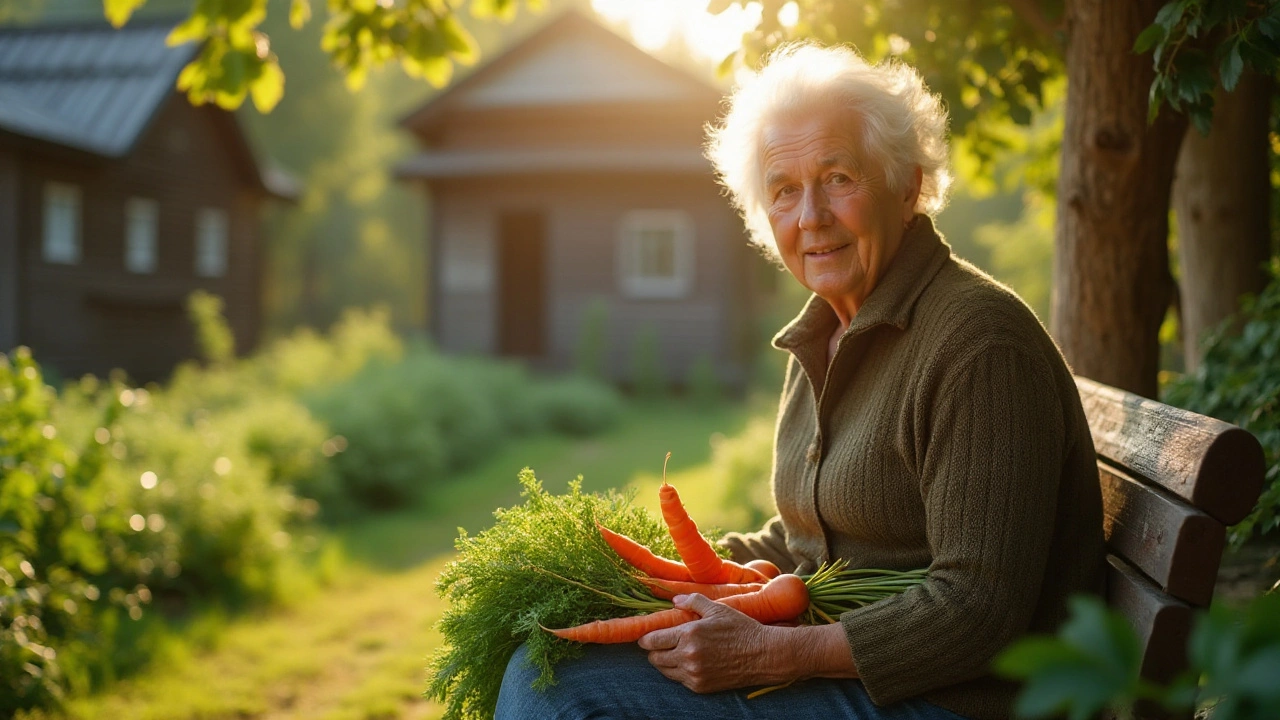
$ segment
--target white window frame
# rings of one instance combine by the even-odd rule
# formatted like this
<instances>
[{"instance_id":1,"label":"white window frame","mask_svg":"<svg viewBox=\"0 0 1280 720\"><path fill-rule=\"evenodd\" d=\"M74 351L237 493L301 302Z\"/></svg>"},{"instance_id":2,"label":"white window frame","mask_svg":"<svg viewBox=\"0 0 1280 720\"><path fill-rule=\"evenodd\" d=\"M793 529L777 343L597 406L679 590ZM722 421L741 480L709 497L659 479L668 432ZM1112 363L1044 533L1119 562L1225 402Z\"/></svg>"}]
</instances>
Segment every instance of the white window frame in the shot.
<instances>
[{"instance_id":1,"label":"white window frame","mask_svg":"<svg viewBox=\"0 0 1280 720\"><path fill-rule=\"evenodd\" d=\"M79 186L68 183L49 181L44 184L43 195L42 257L46 263L75 265L79 263L82 253L82 194Z\"/></svg>"},{"instance_id":2,"label":"white window frame","mask_svg":"<svg viewBox=\"0 0 1280 720\"><path fill-rule=\"evenodd\" d=\"M678 298L687 296L692 289L694 276L694 225L687 212L679 210L636 210L625 213L619 225L618 238L617 269L620 287L624 296L640 299ZM667 276L643 274L642 263L643 244L646 233L670 231L673 244L673 273Z\"/></svg>"},{"instance_id":3,"label":"white window frame","mask_svg":"<svg viewBox=\"0 0 1280 720\"><path fill-rule=\"evenodd\" d=\"M228 214L224 209L207 207L198 209L195 218L195 274L201 277L221 277L226 275L228 264L230 227Z\"/></svg>"},{"instance_id":4,"label":"white window frame","mask_svg":"<svg viewBox=\"0 0 1280 720\"><path fill-rule=\"evenodd\" d=\"M130 272L140 274L150 274L155 272L158 261L158 243L159 203L153 199L134 197L128 200L125 205L125 237L124 266Z\"/></svg>"}]
</instances>

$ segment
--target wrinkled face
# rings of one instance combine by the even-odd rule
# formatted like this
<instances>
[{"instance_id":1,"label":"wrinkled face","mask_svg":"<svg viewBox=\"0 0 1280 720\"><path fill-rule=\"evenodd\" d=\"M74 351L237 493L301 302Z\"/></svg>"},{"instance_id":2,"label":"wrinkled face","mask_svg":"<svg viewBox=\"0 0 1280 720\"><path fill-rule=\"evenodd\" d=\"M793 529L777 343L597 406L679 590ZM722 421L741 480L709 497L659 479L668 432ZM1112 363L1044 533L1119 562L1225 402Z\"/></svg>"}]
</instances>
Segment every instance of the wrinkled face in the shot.
<instances>
[{"instance_id":1,"label":"wrinkled face","mask_svg":"<svg viewBox=\"0 0 1280 720\"><path fill-rule=\"evenodd\" d=\"M892 193L880 168L871 166L859 150L859 123L849 121L849 114L831 111L778 120L764 128L762 157L766 208L781 260L800 283L830 303L846 324L881 278L900 245L904 226L912 218L919 185L918 176L903 193Z\"/></svg>"}]
</instances>

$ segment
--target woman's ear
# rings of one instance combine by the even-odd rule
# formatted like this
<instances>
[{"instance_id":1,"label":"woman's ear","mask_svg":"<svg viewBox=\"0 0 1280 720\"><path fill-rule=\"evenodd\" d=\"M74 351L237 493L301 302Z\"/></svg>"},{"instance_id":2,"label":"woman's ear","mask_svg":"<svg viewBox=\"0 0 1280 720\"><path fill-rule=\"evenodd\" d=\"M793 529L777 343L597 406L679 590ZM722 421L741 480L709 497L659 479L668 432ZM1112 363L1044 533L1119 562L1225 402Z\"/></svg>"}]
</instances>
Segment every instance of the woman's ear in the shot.
<instances>
[{"instance_id":1,"label":"woman's ear","mask_svg":"<svg viewBox=\"0 0 1280 720\"><path fill-rule=\"evenodd\" d=\"M921 189L923 173L921 167L918 165L914 167L912 175L904 191L902 208L904 225L911 222L915 215L915 209Z\"/></svg>"}]
</instances>

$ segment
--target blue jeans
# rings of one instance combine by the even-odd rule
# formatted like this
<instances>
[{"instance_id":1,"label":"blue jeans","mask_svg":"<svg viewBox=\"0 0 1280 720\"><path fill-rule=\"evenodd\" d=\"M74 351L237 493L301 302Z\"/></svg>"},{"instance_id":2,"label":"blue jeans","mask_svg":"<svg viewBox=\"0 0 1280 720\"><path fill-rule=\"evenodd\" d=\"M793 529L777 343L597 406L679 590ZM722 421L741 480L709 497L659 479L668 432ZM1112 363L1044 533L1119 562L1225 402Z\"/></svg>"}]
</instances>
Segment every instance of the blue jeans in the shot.
<instances>
[{"instance_id":1,"label":"blue jeans","mask_svg":"<svg viewBox=\"0 0 1280 720\"><path fill-rule=\"evenodd\" d=\"M626 720L694 718L704 720L790 719L794 720L965 720L961 716L917 698L880 708L872 702L859 680L810 679L748 700L749 689L698 695L664 676L648 662L647 653L635 644L613 645L588 645L583 656L555 666L556 684L542 692L529 687L538 674L525 661L525 647L521 645L508 664L497 703L496 720L578 720L597 719Z\"/></svg>"}]
</instances>

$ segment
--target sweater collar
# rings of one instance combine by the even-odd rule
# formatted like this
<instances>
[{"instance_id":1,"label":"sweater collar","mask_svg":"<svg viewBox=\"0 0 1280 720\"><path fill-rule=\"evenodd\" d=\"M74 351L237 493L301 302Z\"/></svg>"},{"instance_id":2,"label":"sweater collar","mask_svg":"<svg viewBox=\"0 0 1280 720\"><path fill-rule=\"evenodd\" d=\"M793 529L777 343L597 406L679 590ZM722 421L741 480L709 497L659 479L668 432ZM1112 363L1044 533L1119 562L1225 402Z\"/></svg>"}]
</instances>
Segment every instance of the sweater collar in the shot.
<instances>
[{"instance_id":1,"label":"sweater collar","mask_svg":"<svg viewBox=\"0 0 1280 720\"><path fill-rule=\"evenodd\" d=\"M854 317L843 337L857 333L879 324L890 324L902 329L908 327L916 300L950 256L950 248L937 232L931 219L925 215L917 215L915 220L905 233L900 247L886 273ZM825 341L838 324L838 318L828 303L814 294L800 313L773 338L773 346L780 349L792 350L817 338Z\"/></svg>"}]
</instances>

